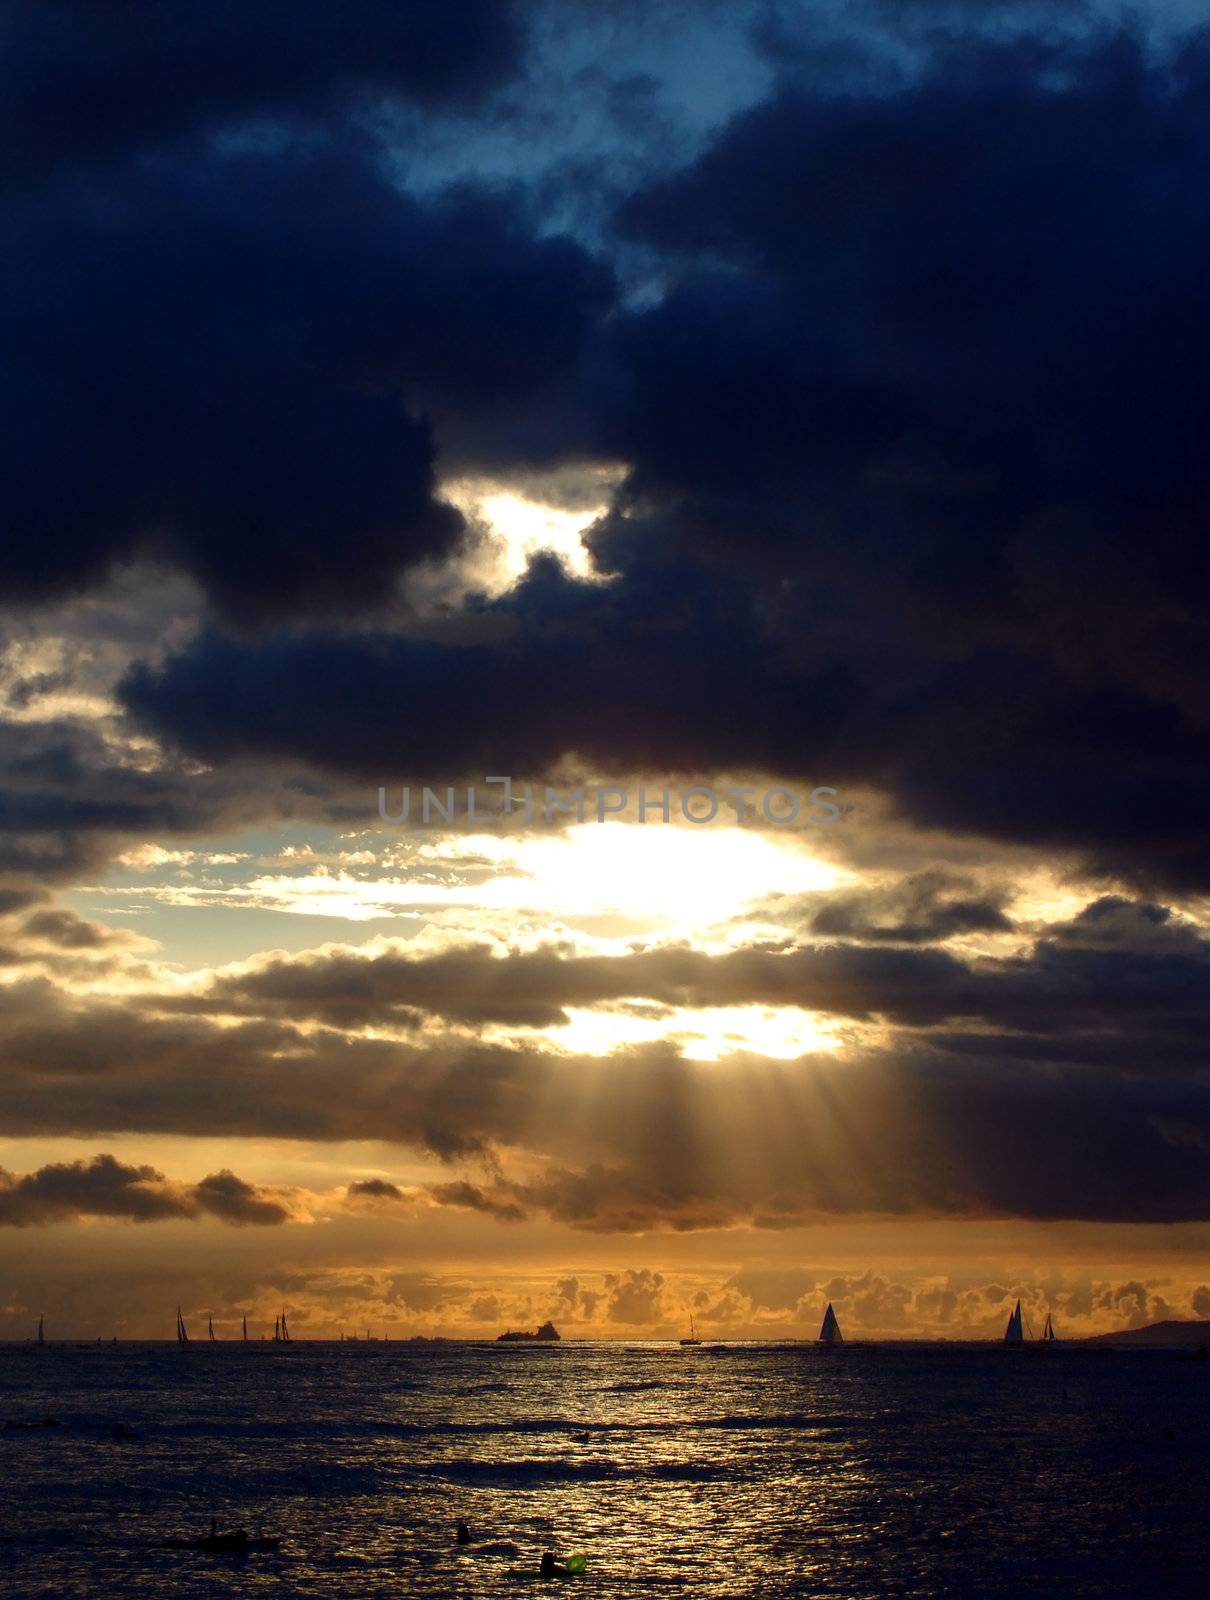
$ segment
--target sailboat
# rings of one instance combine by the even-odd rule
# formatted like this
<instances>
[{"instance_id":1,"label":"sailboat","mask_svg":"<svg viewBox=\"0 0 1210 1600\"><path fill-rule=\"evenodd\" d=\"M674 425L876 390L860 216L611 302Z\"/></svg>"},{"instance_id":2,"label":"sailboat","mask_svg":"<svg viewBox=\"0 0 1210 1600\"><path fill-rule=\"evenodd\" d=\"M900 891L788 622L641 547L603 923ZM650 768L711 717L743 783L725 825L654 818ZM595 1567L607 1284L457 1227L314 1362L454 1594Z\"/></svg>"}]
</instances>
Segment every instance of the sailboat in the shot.
<instances>
[{"instance_id":1,"label":"sailboat","mask_svg":"<svg viewBox=\"0 0 1210 1600\"><path fill-rule=\"evenodd\" d=\"M243 1342L248 1342L247 1320L245 1314L242 1321L242 1336Z\"/></svg>"},{"instance_id":2,"label":"sailboat","mask_svg":"<svg viewBox=\"0 0 1210 1600\"><path fill-rule=\"evenodd\" d=\"M1053 1325L1051 1313L1048 1311L1041 1339L1045 1343L1056 1342L1056 1336Z\"/></svg>"},{"instance_id":3,"label":"sailboat","mask_svg":"<svg viewBox=\"0 0 1210 1600\"><path fill-rule=\"evenodd\" d=\"M680 1346L695 1346L700 1345L702 1341L696 1334L693 1317L690 1313L690 1332L689 1337L680 1339Z\"/></svg>"},{"instance_id":4,"label":"sailboat","mask_svg":"<svg viewBox=\"0 0 1210 1600\"><path fill-rule=\"evenodd\" d=\"M216 1337L213 1326L212 1314L208 1318L208 1338L210 1342L215 1342Z\"/></svg>"},{"instance_id":5,"label":"sailboat","mask_svg":"<svg viewBox=\"0 0 1210 1600\"><path fill-rule=\"evenodd\" d=\"M280 1316L275 1316L275 1326L273 1338L275 1342L280 1342L281 1338L280 1323Z\"/></svg>"},{"instance_id":6,"label":"sailboat","mask_svg":"<svg viewBox=\"0 0 1210 1600\"><path fill-rule=\"evenodd\" d=\"M40 1313L37 1326L37 1343L40 1347L45 1344L44 1331L44 1319Z\"/></svg>"},{"instance_id":7,"label":"sailboat","mask_svg":"<svg viewBox=\"0 0 1210 1600\"><path fill-rule=\"evenodd\" d=\"M1007 1344L1020 1344L1024 1342L1021 1302L1018 1298L1014 1310L1009 1318L1003 1341Z\"/></svg>"},{"instance_id":8,"label":"sailboat","mask_svg":"<svg viewBox=\"0 0 1210 1600\"><path fill-rule=\"evenodd\" d=\"M182 1344L190 1341L180 1308L178 1304L177 1313L177 1342Z\"/></svg>"},{"instance_id":9,"label":"sailboat","mask_svg":"<svg viewBox=\"0 0 1210 1600\"><path fill-rule=\"evenodd\" d=\"M831 1302L829 1302L826 1309L817 1342L821 1344L833 1345L843 1343L843 1337Z\"/></svg>"},{"instance_id":10,"label":"sailboat","mask_svg":"<svg viewBox=\"0 0 1210 1600\"><path fill-rule=\"evenodd\" d=\"M288 1329L286 1314L283 1308L280 1318L281 1342L291 1342L291 1336Z\"/></svg>"}]
</instances>

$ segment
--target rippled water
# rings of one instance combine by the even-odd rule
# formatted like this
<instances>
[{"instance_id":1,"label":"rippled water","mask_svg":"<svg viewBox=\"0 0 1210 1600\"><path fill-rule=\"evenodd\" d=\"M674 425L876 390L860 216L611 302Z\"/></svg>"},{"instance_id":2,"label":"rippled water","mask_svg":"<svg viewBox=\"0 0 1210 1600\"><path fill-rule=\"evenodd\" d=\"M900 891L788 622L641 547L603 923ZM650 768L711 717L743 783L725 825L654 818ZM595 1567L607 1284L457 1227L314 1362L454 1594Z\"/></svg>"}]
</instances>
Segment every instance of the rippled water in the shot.
<instances>
[{"instance_id":1,"label":"rippled water","mask_svg":"<svg viewBox=\"0 0 1210 1600\"><path fill-rule=\"evenodd\" d=\"M22 1420L56 1416L61 1427L0 1432L0 1593L22 1597L257 1596L490 1596L514 1594L545 1549L589 1554L585 1577L529 1585L613 1598L644 1592L717 1596L1019 1596L1062 1588L1067 1596L1191 1596L1205 1593L1209 1365L1158 1354L1093 1355L1071 1349L1008 1351L998 1346L680 1347L567 1342L554 1348L404 1344L0 1347L0 1416ZM205 1531L210 1519L286 1535L281 1554L240 1557L157 1550L157 1540ZM466 1518L482 1548L458 1549L452 1535L456 1518ZM129 1443L111 1437L118 1420L138 1431Z\"/></svg>"}]
</instances>

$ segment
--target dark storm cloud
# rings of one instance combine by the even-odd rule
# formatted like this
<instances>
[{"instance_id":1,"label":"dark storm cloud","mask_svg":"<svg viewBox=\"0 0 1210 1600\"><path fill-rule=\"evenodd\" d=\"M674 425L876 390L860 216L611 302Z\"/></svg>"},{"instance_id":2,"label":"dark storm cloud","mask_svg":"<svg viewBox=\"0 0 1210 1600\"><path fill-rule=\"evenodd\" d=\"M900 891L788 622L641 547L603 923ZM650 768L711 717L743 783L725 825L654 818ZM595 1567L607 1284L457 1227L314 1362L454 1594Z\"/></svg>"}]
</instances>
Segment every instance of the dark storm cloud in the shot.
<instances>
[{"instance_id":1,"label":"dark storm cloud","mask_svg":"<svg viewBox=\"0 0 1210 1600\"><path fill-rule=\"evenodd\" d=\"M1204 941L1196 925L1164 905L1129 900L1119 896L1103 896L1085 907L1078 915L1066 922L1049 925L1046 936L1060 943L1080 947L1196 953L1204 949Z\"/></svg>"},{"instance_id":2,"label":"dark storm cloud","mask_svg":"<svg viewBox=\"0 0 1210 1600\"><path fill-rule=\"evenodd\" d=\"M1009 931L1013 925L1002 908L1007 896L1002 893L978 891L971 881L939 869L914 874L893 886L831 895L822 907L817 905L806 916L806 925L815 935L844 937L863 941L918 944L938 942L964 933ZM776 916L781 908L775 905L770 908Z\"/></svg>"},{"instance_id":3,"label":"dark storm cloud","mask_svg":"<svg viewBox=\"0 0 1210 1600\"><path fill-rule=\"evenodd\" d=\"M40 889L11 887L0 887L0 916L10 916L42 901L46 898L46 892Z\"/></svg>"},{"instance_id":4,"label":"dark storm cloud","mask_svg":"<svg viewBox=\"0 0 1210 1600\"><path fill-rule=\"evenodd\" d=\"M398 571L452 552L464 532L460 513L436 497L430 406L451 417L489 407L518 408L574 371L587 322L610 301L610 274L566 238L533 238L519 197L464 188L418 203L385 179L375 153L357 140L321 139L273 149L193 151L191 159L123 167L89 182L59 184L11 208L4 227L8 287L0 313L9 364L3 431L6 539L0 559L0 585L9 596L42 597L98 581L116 560L147 552L185 566L219 607L241 618L365 610L389 602Z\"/></svg>"},{"instance_id":5,"label":"dark storm cloud","mask_svg":"<svg viewBox=\"0 0 1210 1600\"><path fill-rule=\"evenodd\" d=\"M347 1194L350 1199L362 1199L374 1202L400 1202L406 1198L403 1190L389 1181L380 1179L369 1179L351 1182L347 1187Z\"/></svg>"},{"instance_id":6,"label":"dark storm cloud","mask_svg":"<svg viewBox=\"0 0 1210 1600\"><path fill-rule=\"evenodd\" d=\"M916 823L1080 852L1094 869L1172 886L1210 885L1210 782L1203 756L1210 713L1201 640L1209 570L1203 556L1210 401L1198 375L1210 360L1210 221L1200 199L1210 140L1210 69L1199 45L1153 61L1132 37L943 46L925 73L891 89L835 95L788 80L771 99L733 120L693 166L629 196L618 227L650 256L666 292L616 312L598 334L585 391L598 416L598 449L631 465L616 505L591 538L614 583L594 589L539 573L528 589L463 621L456 640L290 634L257 648L211 636L128 689L129 704L157 730L214 759L269 745L327 767L386 780L413 764L537 772L571 750L606 768L755 769L879 787ZM409 706L407 741L375 708Z\"/></svg>"},{"instance_id":7,"label":"dark storm cloud","mask_svg":"<svg viewBox=\"0 0 1210 1600\"><path fill-rule=\"evenodd\" d=\"M127 149L146 149L196 129L237 125L267 117L328 115L372 94L411 97L433 104L466 102L505 81L519 69L523 38L516 9L504 0L410 0L402 6L375 0L346 0L338 8L308 0L262 0L254 5L218 0L200 8L190 0L6 0L0 12L5 38L6 82L0 98L0 136L9 177L32 179L69 163L99 163Z\"/></svg>"},{"instance_id":8,"label":"dark storm cloud","mask_svg":"<svg viewBox=\"0 0 1210 1600\"><path fill-rule=\"evenodd\" d=\"M96 999L69 1000L44 981L9 985L0 1017L0 1047L6 1067L0 1102L0 1131L12 1136L130 1131L324 1140L390 1139L493 1172L489 1181L456 1178L428 1189L430 1200L507 1219L540 1214L588 1231L796 1226L814 1214L869 1212L1169 1221L1210 1215L1205 1148L1210 1135L1210 1087L1205 1068L1205 952L1070 947L1042 940L1031 958L969 966L934 952L852 946L794 957L747 951L742 962L675 951L618 960L616 972L568 962L567 986L580 994L662 992L684 1003L763 998L790 1004L823 974L851 995L822 1005L890 1006L931 1023L923 1034L900 1026L886 1046L784 1063L737 1056L709 1064L684 1060L666 1045L619 1051L605 1058L570 1057L535 1044L490 1046L431 1030L407 1043L305 1025L306 1007L296 996L289 1020L272 1015L229 1023ZM246 1198L230 1180L201 1186L189 1202L228 1216ZM420 963L417 972L430 995L456 975ZM541 965L519 965L516 984L534 989ZM965 1030L939 1031L946 1011L969 1017ZM375 1188L349 1197L388 1205L395 1197ZM525 1152L523 1172L509 1173L505 1153Z\"/></svg>"},{"instance_id":9,"label":"dark storm cloud","mask_svg":"<svg viewBox=\"0 0 1210 1600\"><path fill-rule=\"evenodd\" d=\"M828 1214L934 1215L1173 1220L1204 1215L1210 1200L1204 1156L1210 1110L1204 1086L1186 1077L1146 1086L1047 1067L985 1073L973 1061L943 1065L933 1056L897 1052L892 1056L781 1064L734 1061L711 1070L641 1052L578 1068L601 1082L612 1073L599 1140L613 1145L609 1159L571 1168L554 1158L544 1178L489 1184L483 1196L591 1232L689 1231L746 1224L774 1230L799 1226ZM660 1132L639 1132L643 1119L655 1122Z\"/></svg>"},{"instance_id":10,"label":"dark storm cloud","mask_svg":"<svg viewBox=\"0 0 1210 1600\"><path fill-rule=\"evenodd\" d=\"M47 943L68 951L92 951L133 943L131 934L126 931L91 922L70 911L59 909L47 909L25 919L21 926L21 934L36 941Z\"/></svg>"},{"instance_id":11,"label":"dark storm cloud","mask_svg":"<svg viewBox=\"0 0 1210 1600\"><path fill-rule=\"evenodd\" d=\"M741 1005L791 1006L859 1019L878 1019L908 1028L930 1028L964 1018L996 1031L1051 1034L1059 1051L1065 1035L1092 1030L1132 1037L1137 1050L1148 1032L1154 1045L1180 1040L1187 1049L1198 1045L1206 1024L1210 974L1210 943L1161 907L1099 900L1077 918L1047 928L1029 953L966 958L939 948L896 948L894 942L820 944L791 949L744 948L718 955L675 946L617 956L574 956L552 947L498 957L485 947L463 947L421 957L397 948L367 956L351 950L275 958L237 974L219 975L202 994L164 997L155 1002L166 1010L293 1019L316 1018L333 1027L413 1026L427 1014L451 1023L548 1027L567 1020L567 1007L592 1007L639 999L674 1008ZM1136 918L1149 930L1172 927L1167 940L1135 936ZM1105 928L1107 903L1124 931L1110 939ZM841 897L842 922L858 915L848 895ZM959 926L1000 926L971 919L959 910Z\"/></svg>"},{"instance_id":12,"label":"dark storm cloud","mask_svg":"<svg viewBox=\"0 0 1210 1600\"><path fill-rule=\"evenodd\" d=\"M139 1222L193 1218L206 1213L230 1224L278 1225L288 1220L291 1212L278 1200L224 1170L193 1185L173 1184L151 1165L129 1166L104 1153L87 1162L49 1164L34 1172L18 1176L0 1168L0 1225L24 1227L89 1217L119 1218Z\"/></svg>"},{"instance_id":13,"label":"dark storm cloud","mask_svg":"<svg viewBox=\"0 0 1210 1600\"><path fill-rule=\"evenodd\" d=\"M352 953L276 961L240 976L217 979L206 996L164 1000L168 1008L293 1017L316 1016L333 1026L352 1027L392 1021L406 1025L419 1012L433 1013L448 1021L548 1027L567 1020L566 1006L594 1006L636 997L672 1006L752 1004L795 1005L853 1016L884 1015L900 1022L922 1024L956 1014L982 1013L992 1001L993 981L985 993L969 967L942 952L822 948L782 953L747 950L717 957L686 949L662 949L630 956L566 956L552 949L497 958L485 949L457 950L421 958L395 953L365 958Z\"/></svg>"},{"instance_id":14,"label":"dark storm cloud","mask_svg":"<svg viewBox=\"0 0 1210 1600\"><path fill-rule=\"evenodd\" d=\"M267 1196L263 1191L241 1179L227 1168L207 1176L189 1190L190 1201L202 1211L232 1225L276 1225L289 1219L289 1209L278 1200Z\"/></svg>"},{"instance_id":15,"label":"dark storm cloud","mask_svg":"<svg viewBox=\"0 0 1210 1600\"><path fill-rule=\"evenodd\" d=\"M165 761L149 767L133 764L94 727L81 722L55 720L38 723L0 723L0 881L10 909L45 897L40 883L60 884L101 869L114 853L134 841L232 830L266 818L361 820L365 801L338 786L255 764L236 770L204 772Z\"/></svg>"},{"instance_id":16,"label":"dark storm cloud","mask_svg":"<svg viewBox=\"0 0 1210 1600\"><path fill-rule=\"evenodd\" d=\"M616 586L574 583L549 557L540 559L517 590L496 603L478 606L452 639L381 633L353 635L281 634L255 647L210 631L155 672L136 669L121 688L126 705L164 738L216 761L254 752L305 759L319 767L376 781L426 774L541 773L570 750L605 768L699 771L724 761L738 767L770 761L803 773L835 737L852 692L845 674L828 661L797 671L769 639L756 597L713 582L689 564L647 569Z\"/></svg>"},{"instance_id":17,"label":"dark storm cloud","mask_svg":"<svg viewBox=\"0 0 1210 1600\"><path fill-rule=\"evenodd\" d=\"M502 1222L520 1222L525 1220L526 1212L520 1205L512 1201L495 1199L478 1186L466 1181L456 1181L449 1183L430 1186L427 1192L439 1205L450 1206L474 1210Z\"/></svg>"},{"instance_id":18,"label":"dark storm cloud","mask_svg":"<svg viewBox=\"0 0 1210 1600\"><path fill-rule=\"evenodd\" d=\"M1210 144L1205 48L1190 45L1168 63L1149 67L1140 43L1122 35L1104 42L951 48L920 80L885 94L830 96L790 86L734 122L694 167L631 198L621 213L625 230L684 263L669 295L625 328L617 446L633 463L631 498L733 563L760 563L827 594L836 621L819 618L822 640L843 659L859 651L866 685L834 756L884 783L916 820L1077 847L1085 839L1108 863L1150 858L1173 877L1208 882L1203 764L1207 701L1198 637L1208 569L1202 558L1209 409L1195 375L1205 358L1210 225L1195 199ZM600 538L625 556L637 533L622 524Z\"/></svg>"}]
</instances>

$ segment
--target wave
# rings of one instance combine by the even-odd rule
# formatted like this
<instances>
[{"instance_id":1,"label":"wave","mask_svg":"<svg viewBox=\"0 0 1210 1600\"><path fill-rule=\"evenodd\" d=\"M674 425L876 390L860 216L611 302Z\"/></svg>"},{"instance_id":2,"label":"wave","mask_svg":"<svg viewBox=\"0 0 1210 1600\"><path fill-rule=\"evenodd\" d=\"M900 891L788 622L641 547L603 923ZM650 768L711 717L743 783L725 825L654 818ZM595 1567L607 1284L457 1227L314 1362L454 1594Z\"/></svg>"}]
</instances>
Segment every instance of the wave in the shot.
<instances>
[{"instance_id":1,"label":"wave","mask_svg":"<svg viewBox=\"0 0 1210 1600\"><path fill-rule=\"evenodd\" d=\"M442 1480L474 1486L517 1487L538 1484L566 1484L653 1479L664 1482L740 1481L745 1474L733 1464L692 1462L623 1463L611 1458L598 1458L579 1461L562 1458L524 1458L505 1460L467 1460L427 1463L418 1470Z\"/></svg>"}]
</instances>

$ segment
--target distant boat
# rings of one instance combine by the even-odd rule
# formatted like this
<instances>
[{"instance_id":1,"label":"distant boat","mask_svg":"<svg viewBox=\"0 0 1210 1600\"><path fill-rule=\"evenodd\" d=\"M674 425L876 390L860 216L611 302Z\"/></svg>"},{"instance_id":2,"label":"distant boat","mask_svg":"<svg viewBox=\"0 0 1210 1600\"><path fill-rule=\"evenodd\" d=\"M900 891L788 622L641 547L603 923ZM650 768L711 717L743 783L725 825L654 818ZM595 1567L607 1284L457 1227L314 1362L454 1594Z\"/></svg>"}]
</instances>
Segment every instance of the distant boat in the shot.
<instances>
[{"instance_id":1,"label":"distant boat","mask_svg":"<svg viewBox=\"0 0 1210 1600\"><path fill-rule=\"evenodd\" d=\"M244 1314L242 1322L242 1337L244 1342L248 1342L248 1335L246 1314L245 1316Z\"/></svg>"},{"instance_id":2,"label":"distant boat","mask_svg":"<svg viewBox=\"0 0 1210 1600\"><path fill-rule=\"evenodd\" d=\"M843 1343L843 1337L832 1305L829 1301L826 1309L817 1342L828 1345Z\"/></svg>"},{"instance_id":3,"label":"distant boat","mask_svg":"<svg viewBox=\"0 0 1210 1600\"><path fill-rule=\"evenodd\" d=\"M679 1342L681 1346L695 1346L700 1345L702 1341L696 1334L693 1317L690 1313L690 1335L686 1338L682 1338Z\"/></svg>"},{"instance_id":4,"label":"distant boat","mask_svg":"<svg viewBox=\"0 0 1210 1600\"><path fill-rule=\"evenodd\" d=\"M215 1342L216 1338L213 1326L212 1315L208 1316L208 1338L210 1342Z\"/></svg>"},{"instance_id":5,"label":"distant boat","mask_svg":"<svg viewBox=\"0 0 1210 1600\"><path fill-rule=\"evenodd\" d=\"M177 1343L185 1343L190 1341L180 1308L178 1304L177 1315Z\"/></svg>"},{"instance_id":6,"label":"distant boat","mask_svg":"<svg viewBox=\"0 0 1210 1600\"><path fill-rule=\"evenodd\" d=\"M547 1321L534 1333L523 1331L507 1331L496 1337L498 1342L521 1343L529 1343L559 1341L560 1336L552 1322Z\"/></svg>"},{"instance_id":7,"label":"distant boat","mask_svg":"<svg viewBox=\"0 0 1210 1600\"><path fill-rule=\"evenodd\" d=\"M273 1338L275 1342L280 1342L281 1338L280 1323L280 1316L275 1316L275 1326Z\"/></svg>"},{"instance_id":8,"label":"distant boat","mask_svg":"<svg viewBox=\"0 0 1210 1600\"><path fill-rule=\"evenodd\" d=\"M1008 1344L1020 1344L1024 1342L1021 1302L1018 1298L1014 1310L1009 1318L1004 1337L1004 1342Z\"/></svg>"},{"instance_id":9,"label":"distant boat","mask_svg":"<svg viewBox=\"0 0 1210 1600\"><path fill-rule=\"evenodd\" d=\"M1056 1342L1056 1335L1053 1326L1051 1313L1048 1311L1043 1331L1041 1338L1042 1342Z\"/></svg>"},{"instance_id":10,"label":"distant boat","mask_svg":"<svg viewBox=\"0 0 1210 1600\"><path fill-rule=\"evenodd\" d=\"M37 1326L37 1343L39 1346L44 1345L45 1341L44 1334L44 1319L40 1313Z\"/></svg>"},{"instance_id":11,"label":"distant boat","mask_svg":"<svg viewBox=\"0 0 1210 1600\"><path fill-rule=\"evenodd\" d=\"M280 1317L280 1334L281 1342L292 1342L290 1333L288 1327L286 1314L283 1308Z\"/></svg>"}]
</instances>

